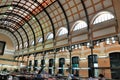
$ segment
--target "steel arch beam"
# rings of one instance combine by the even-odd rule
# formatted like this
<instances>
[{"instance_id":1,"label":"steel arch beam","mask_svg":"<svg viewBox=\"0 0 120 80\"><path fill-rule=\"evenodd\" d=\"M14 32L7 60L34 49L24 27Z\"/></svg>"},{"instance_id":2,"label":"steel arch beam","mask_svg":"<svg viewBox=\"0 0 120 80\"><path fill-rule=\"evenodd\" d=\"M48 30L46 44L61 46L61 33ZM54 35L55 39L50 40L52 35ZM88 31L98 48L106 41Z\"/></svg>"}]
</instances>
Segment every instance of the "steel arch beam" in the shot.
<instances>
[{"instance_id":1,"label":"steel arch beam","mask_svg":"<svg viewBox=\"0 0 120 80\"><path fill-rule=\"evenodd\" d=\"M19 43L18 39L14 33L8 29L0 27L0 29L6 30L12 34L15 38L17 42L18 46L18 51L19 49Z\"/></svg>"},{"instance_id":2,"label":"steel arch beam","mask_svg":"<svg viewBox=\"0 0 120 80\"><path fill-rule=\"evenodd\" d=\"M34 31L32 27L28 22L28 21L19 15L13 13L9 13L7 12L3 14L10 15L15 15L16 17L16 15L21 18L23 19L21 20L23 20L28 24L32 31L34 37L34 41L36 41L36 39Z\"/></svg>"},{"instance_id":3,"label":"steel arch beam","mask_svg":"<svg viewBox=\"0 0 120 80\"><path fill-rule=\"evenodd\" d=\"M10 6L17 7L24 10L25 11L26 11L32 15L36 20L37 21L42 32L43 44L44 42L44 34L43 29L37 17L29 10L21 6L13 4L14 5L1 5L0 8L6 7ZM36 39L34 41L36 46Z\"/></svg>"},{"instance_id":4,"label":"steel arch beam","mask_svg":"<svg viewBox=\"0 0 120 80\"><path fill-rule=\"evenodd\" d=\"M88 13L85 5L83 0L81 0L82 5L85 12L85 14L87 22L88 28L87 28L89 32L90 27L90 25L89 27L90 23Z\"/></svg>"},{"instance_id":5,"label":"steel arch beam","mask_svg":"<svg viewBox=\"0 0 120 80\"><path fill-rule=\"evenodd\" d=\"M2 20L6 21L7 20L7 21L15 23L20 26L25 33L27 38L27 41L29 41L29 40L27 33L23 27L21 27L21 25L15 21L9 19L0 19L0 21L4 21ZM29 46L29 42L28 43L28 48ZM21 44L24 45L24 44L25 43ZM17 29L16 31L18 32ZM0 13L0 15L1 15L1 14ZM21 35L21 37L22 37L22 36ZM22 40L22 42L23 42L23 41ZM23 46L23 48L24 48L24 47Z\"/></svg>"},{"instance_id":6,"label":"steel arch beam","mask_svg":"<svg viewBox=\"0 0 120 80\"><path fill-rule=\"evenodd\" d=\"M68 37L70 34L70 30L69 21L66 13L62 5L59 0L57 0L57 1L61 8L64 14L66 20L68 32Z\"/></svg>"},{"instance_id":7,"label":"steel arch beam","mask_svg":"<svg viewBox=\"0 0 120 80\"><path fill-rule=\"evenodd\" d=\"M37 1L35 1L37 4L41 6L42 9L43 7L43 10L47 15L51 23L53 31L53 40L55 40L55 29L52 19L46 9L44 9L44 7Z\"/></svg>"},{"instance_id":8,"label":"steel arch beam","mask_svg":"<svg viewBox=\"0 0 120 80\"><path fill-rule=\"evenodd\" d=\"M18 22L14 21L16 24L20 26L20 28L22 28L25 33L27 38L28 46L29 48L29 40L28 35L26 31ZM7 12L5 13L0 13L0 15L13 15L21 18L21 16L13 13ZM12 19L11 21L13 21Z\"/></svg>"},{"instance_id":9,"label":"steel arch beam","mask_svg":"<svg viewBox=\"0 0 120 80\"><path fill-rule=\"evenodd\" d=\"M20 37L22 42L22 48L24 48L23 44L24 45L23 39L19 31L16 30ZM7 19L8 22L14 22L17 23L14 21L10 21L12 20ZM0 19L0 21L4 21L5 20L6 22L6 19ZM14 28L10 26L11 28L15 30ZM4 24L3 23L3 25L4 25ZM7 28L7 27L6 26L6 28Z\"/></svg>"}]
</instances>

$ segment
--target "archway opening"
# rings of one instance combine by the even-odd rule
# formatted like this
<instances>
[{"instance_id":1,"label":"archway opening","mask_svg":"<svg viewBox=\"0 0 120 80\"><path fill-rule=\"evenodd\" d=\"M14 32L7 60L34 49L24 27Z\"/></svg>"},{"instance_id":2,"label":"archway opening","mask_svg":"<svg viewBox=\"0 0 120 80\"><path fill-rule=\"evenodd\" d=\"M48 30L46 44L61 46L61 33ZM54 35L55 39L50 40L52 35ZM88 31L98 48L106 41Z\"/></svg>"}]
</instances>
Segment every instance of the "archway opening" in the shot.
<instances>
[{"instance_id":1,"label":"archway opening","mask_svg":"<svg viewBox=\"0 0 120 80\"><path fill-rule=\"evenodd\" d=\"M79 57L75 56L76 57L72 57L72 74L76 75L74 76L79 76Z\"/></svg>"},{"instance_id":2,"label":"archway opening","mask_svg":"<svg viewBox=\"0 0 120 80\"><path fill-rule=\"evenodd\" d=\"M60 58L59 61L59 74L65 75L64 74L64 70L65 62L65 58Z\"/></svg>"},{"instance_id":3,"label":"archway opening","mask_svg":"<svg viewBox=\"0 0 120 80\"><path fill-rule=\"evenodd\" d=\"M112 79L120 79L120 75L119 77L120 71L120 52L113 52L115 53L111 53L109 54L110 60L111 74Z\"/></svg>"}]
</instances>

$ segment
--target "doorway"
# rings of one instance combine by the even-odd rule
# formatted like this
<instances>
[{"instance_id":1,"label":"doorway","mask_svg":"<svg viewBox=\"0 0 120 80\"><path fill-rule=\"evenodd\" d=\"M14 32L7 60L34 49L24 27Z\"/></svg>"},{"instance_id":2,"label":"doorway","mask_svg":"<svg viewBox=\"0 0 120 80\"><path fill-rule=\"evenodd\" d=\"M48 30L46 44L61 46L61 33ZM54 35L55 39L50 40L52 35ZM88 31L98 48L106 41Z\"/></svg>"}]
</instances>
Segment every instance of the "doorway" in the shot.
<instances>
[{"instance_id":1,"label":"doorway","mask_svg":"<svg viewBox=\"0 0 120 80\"><path fill-rule=\"evenodd\" d=\"M72 58L72 74L76 75L78 78L79 74L79 57L77 56L73 57Z\"/></svg>"},{"instance_id":2,"label":"doorway","mask_svg":"<svg viewBox=\"0 0 120 80\"><path fill-rule=\"evenodd\" d=\"M53 72L53 71L54 59L49 59L49 74L51 74L52 76Z\"/></svg>"},{"instance_id":3,"label":"doorway","mask_svg":"<svg viewBox=\"0 0 120 80\"><path fill-rule=\"evenodd\" d=\"M59 74L65 75L64 74L64 68L65 62L65 58L60 58L59 61Z\"/></svg>"},{"instance_id":4,"label":"doorway","mask_svg":"<svg viewBox=\"0 0 120 80\"><path fill-rule=\"evenodd\" d=\"M111 53L109 54L110 60L111 74L112 79L120 79L120 75L119 77L120 71L120 52L113 52L115 53Z\"/></svg>"},{"instance_id":5,"label":"doorway","mask_svg":"<svg viewBox=\"0 0 120 80\"><path fill-rule=\"evenodd\" d=\"M88 58L88 67L91 69L88 70L89 76L90 77L95 77L96 76L97 78L98 74L98 69L96 69L95 70L95 66L97 68L98 66L98 56L95 54L91 55L89 55Z\"/></svg>"}]
</instances>

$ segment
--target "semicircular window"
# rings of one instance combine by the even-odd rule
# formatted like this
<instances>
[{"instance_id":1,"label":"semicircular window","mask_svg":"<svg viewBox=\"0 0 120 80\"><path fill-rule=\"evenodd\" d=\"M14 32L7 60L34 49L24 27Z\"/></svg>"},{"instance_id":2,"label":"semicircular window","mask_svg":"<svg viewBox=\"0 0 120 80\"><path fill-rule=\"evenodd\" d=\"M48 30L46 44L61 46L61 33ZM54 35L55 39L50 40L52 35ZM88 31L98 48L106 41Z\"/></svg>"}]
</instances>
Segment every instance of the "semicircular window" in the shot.
<instances>
[{"instance_id":1,"label":"semicircular window","mask_svg":"<svg viewBox=\"0 0 120 80\"><path fill-rule=\"evenodd\" d=\"M27 47L28 45L28 43L26 41L24 44L24 47Z\"/></svg>"},{"instance_id":2,"label":"semicircular window","mask_svg":"<svg viewBox=\"0 0 120 80\"><path fill-rule=\"evenodd\" d=\"M84 28L88 26L87 25L86 22L82 21L77 21L74 25L73 31L79 30Z\"/></svg>"},{"instance_id":3,"label":"semicircular window","mask_svg":"<svg viewBox=\"0 0 120 80\"><path fill-rule=\"evenodd\" d=\"M20 44L20 49L22 49L22 44Z\"/></svg>"},{"instance_id":4,"label":"semicircular window","mask_svg":"<svg viewBox=\"0 0 120 80\"><path fill-rule=\"evenodd\" d=\"M33 46L34 45L34 41L32 41L31 45Z\"/></svg>"},{"instance_id":5,"label":"semicircular window","mask_svg":"<svg viewBox=\"0 0 120 80\"><path fill-rule=\"evenodd\" d=\"M38 41L39 43L43 41L43 38L38 38Z\"/></svg>"},{"instance_id":6,"label":"semicircular window","mask_svg":"<svg viewBox=\"0 0 120 80\"><path fill-rule=\"evenodd\" d=\"M94 24L100 23L106 21L110 20L114 18L114 15L109 12L101 12L95 19L93 23Z\"/></svg>"},{"instance_id":7,"label":"semicircular window","mask_svg":"<svg viewBox=\"0 0 120 80\"><path fill-rule=\"evenodd\" d=\"M47 41L49 39L53 39L53 33L49 33L47 37Z\"/></svg>"},{"instance_id":8,"label":"semicircular window","mask_svg":"<svg viewBox=\"0 0 120 80\"><path fill-rule=\"evenodd\" d=\"M16 46L15 49L18 50L18 46Z\"/></svg>"},{"instance_id":9,"label":"semicircular window","mask_svg":"<svg viewBox=\"0 0 120 80\"><path fill-rule=\"evenodd\" d=\"M68 33L68 30L65 28L63 27L59 29L58 32L58 36L61 36Z\"/></svg>"}]
</instances>

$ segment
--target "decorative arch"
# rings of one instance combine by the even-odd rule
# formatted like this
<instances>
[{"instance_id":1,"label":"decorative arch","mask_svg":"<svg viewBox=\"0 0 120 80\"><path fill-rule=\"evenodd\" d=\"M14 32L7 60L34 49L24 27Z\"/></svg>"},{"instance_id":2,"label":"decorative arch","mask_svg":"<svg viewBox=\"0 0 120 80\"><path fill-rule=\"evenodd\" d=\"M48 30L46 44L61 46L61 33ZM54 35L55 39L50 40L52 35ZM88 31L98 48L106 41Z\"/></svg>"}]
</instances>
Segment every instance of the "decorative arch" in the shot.
<instances>
[{"instance_id":1,"label":"decorative arch","mask_svg":"<svg viewBox=\"0 0 120 80\"><path fill-rule=\"evenodd\" d=\"M87 23L85 21L81 20L77 21L76 21L73 26L71 31L74 31L82 29L87 27Z\"/></svg>"},{"instance_id":2,"label":"decorative arch","mask_svg":"<svg viewBox=\"0 0 120 80\"><path fill-rule=\"evenodd\" d=\"M27 48L28 47L28 43L27 40L24 44L24 47Z\"/></svg>"},{"instance_id":3,"label":"decorative arch","mask_svg":"<svg viewBox=\"0 0 120 80\"><path fill-rule=\"evenodd\" d=\"M17 5L13 4L14 5L1 5L0 8L9 7L9 6L16 7L17 7L26 11L29 13L35 18L39 25L42 33L43 41L44 43L44 35L43 28L42 28L41 24L35 15L36 14L34 14L29 10L25 8L22 6ZM27 23L31 29L33 33L35 44L33 45L36 45L36 40L35 42L36 39L34 31L29 23L29 22L26 21L26 19L22 19L25 20L26 24ZM12 14L13 14L13 13L12 12ZM16 13L16 15L17 15L17 14ZM22 17L22 16L21 15L21 17Z\"/></svg>"},{"instance_id":4,"label":"decorative arch","mask_svg":"<svg viewBox=\"0 0 120 80\"><path fill-rule=\"evenodd\" d=\"M47 34L46 38L47 40L52 39L53 39L53 33L51 32Z\"/></svg>"},{"instance_id":5,"label":"decorative arch","mask_svg":"<svg viewBox=\"0 0 120 80\"><path fill-rule=\"evenodd\" d=\"M38 43L42 42L43 40L43 38L41 37L38 38Z\"/></svg>"},{"instance_id":6,"label":"decorative arch","mask_svg":"<svg viewBox=\"0 0 120 80\"><path fill-rule=\"evenodd\" d=\"M112 19L116 17L113 15L114 14L108 11L103 11L101 12L100 12L93 17L91 24L96 24L101 23L105 21L111 20Z\"/></svg>"},{"instance_id":7,"label":"decorative arch","mask_svg":"<svg viewBox=\"0 0 120 80\"><path fill-rule=\"evenodd\" d=\"M17 42L18 46L18 50L19 48L19 44L20 46L18 39L15 34L11 31L9 29L0 27L0 30L5 30L9 32L11 33L9 34L12 34L15 38Z\"/></svg>"},{"instance_id":8,"label":"decorative arch","mask_svg":"<svg viewBox=\"0 0 120 80\"><path fill-rule=\"evenodd\" d=\"M31 44L33 47L34 43L35 45L34 40L32 40Z\"/></svg>"},{"instance_id":9,"label":"decorative arch","mask_svg":"<svg viewBox=\"0 0 120 80\"><path fill-rule=\"evenodd\" d=\"M61 36L68 33L68 32L67 28L63 27L62 26L59 30L58 28L57 35L57 36Z\"/></svg>"},{"instance_id":10,"label":"decorative arch","mask_svg":"<svg viewBox=\"0 0 120 80\"><path fill-rule=\"evenodd\" d=\"M10 41L12 42L10 44L13 44L13 47L15 48L15 45L17 44L17 40L15 38L14 35L8 31L3 29L0 29L0 35L2 35L2 36L0 36L0 37L5 36L7 37L10 38L8 39ZM10 39L10 40L9 39Z\"/></svg>"},{"instance_id":11,"label":"decorative arch","mask_svg":"<svg viewBox=\"0 0 120 80\"><path fill-rule=\"evenodd\" d=\"M22 49L22 45L23 47L22 42L19 46L20 49Z\"/></svg>"},{"instance_id":12,"label":"decorative arch","mask_svg":"<svg viewBox=\"0 0 120 80\"><path fill-rule=\"evenodd\" d=\"M67 14L63 6L62 7L62 3L58 0L57 1L61 8L64 14L66 21L68 33L67 35L70 36L70 29L69 20L67 16Z\"/></svg>"}]
</instances>

